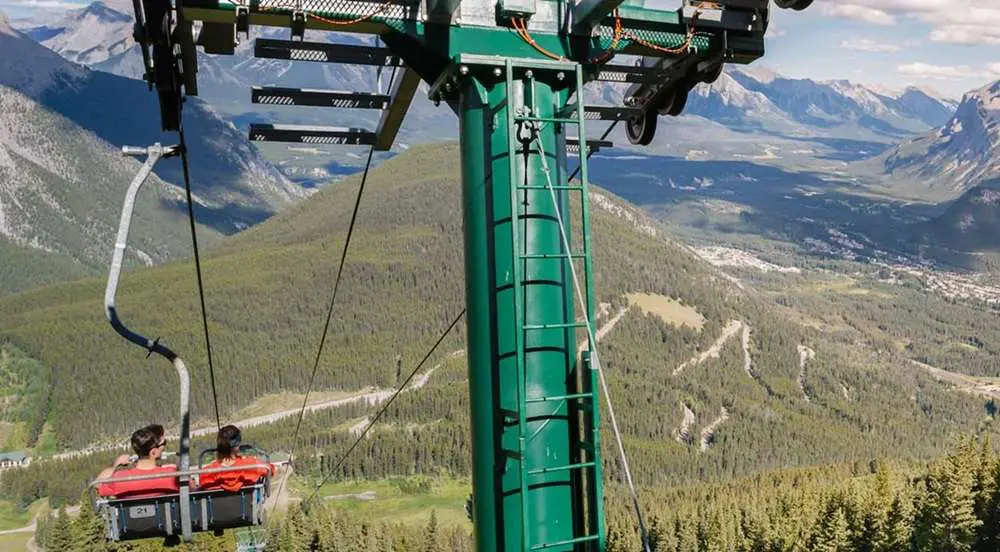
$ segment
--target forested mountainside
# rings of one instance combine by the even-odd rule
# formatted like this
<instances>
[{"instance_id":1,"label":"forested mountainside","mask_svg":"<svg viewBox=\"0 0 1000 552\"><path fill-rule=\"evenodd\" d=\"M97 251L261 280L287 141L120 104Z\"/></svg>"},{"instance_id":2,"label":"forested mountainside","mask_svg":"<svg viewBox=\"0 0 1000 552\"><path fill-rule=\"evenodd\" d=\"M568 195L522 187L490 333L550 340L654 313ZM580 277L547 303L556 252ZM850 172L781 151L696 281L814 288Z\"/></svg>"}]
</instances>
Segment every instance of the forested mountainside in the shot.
<instances>
[{"instance_id":1,"label":"forested mountainside","mask_svg":"<svg viewBox=\"0 0 1000 552\"><path fill-rule=\"evenodd\" d=\"M869 348L856 334L835 332L828 336L731 281L682 246L662 237L642 214L605 192L596 189L592 198L597 294L607 307L598 324L605 325L624 308L628 309L604 340L601 351L638 475L649 484L722 479L784 466L851 461L877 456L929 459L940 454L953 434L979 429L984 413L983 399L949 389L890 349ZM354 391L370 386L390 388L399 382L399 364L411 366L463 306L457 146L437 145L414 148L371 173L316 389ZM227 416L260 396L284 390L304 391L357 184L355 177L227 241L205 259L205 278L221 408ZM116 337L101 316L102 280L93 279L32 291L0 301L0 337L52 370L49 422L60 447L78 447L98 441L120 439L141 422L175 420L177 376L162 360L143 361L144 352ZM342 467L344 475L370 477L439 470L461 475L468 472L466 384L461 359L430 375L426 388L403 395L393 415L408 432L386 431ZM195 419L207 422L211 404L192 268L186 262L126 273L118 308L128 323L180 351L192 366ZM307 440L291 443L294 418L256 429L254 439L272 448L297 451L307 470L317 446L331 459L343 448L363 406L318 411L306 418ZM647 313L643 299L630 293L665 295L668 315ZM441 347L448 352L464 348L460 331Z\"/></svg>"},{"instance_id":2,"label":"forested mountainside","mask_svg":"<svg viewBox=\"0 0 1000 552\"><path fill-rule=\"evenodd\" d=\"M125 191L139 169L139 162L124 157L109 144L62 116L47 109L32 99L10 88L0 86L0 295L59 281L69 280L106 271L116 234ZM183 189L166 184L153 174L146 184L136 202L137 226L130 243L128 264L152 265L168 259L187 256L191 248L185 212L168 206L183 201ZM200 230L204 243L213 243L221 234L213 229L202 225Z\"/></svg>"}]
</instances>

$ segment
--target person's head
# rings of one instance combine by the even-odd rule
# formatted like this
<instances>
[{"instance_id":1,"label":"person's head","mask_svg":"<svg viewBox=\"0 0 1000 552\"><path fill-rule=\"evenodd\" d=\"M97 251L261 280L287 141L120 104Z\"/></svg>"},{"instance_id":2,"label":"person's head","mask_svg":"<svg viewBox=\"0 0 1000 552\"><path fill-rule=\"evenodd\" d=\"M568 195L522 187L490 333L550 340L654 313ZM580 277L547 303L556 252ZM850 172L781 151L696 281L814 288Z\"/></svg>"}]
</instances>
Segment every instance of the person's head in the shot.
<instances>
[{"instance_id":1,"label":"person's head","mask_svg":"<svg viewBox=\"0 0 1000 552\"><path fill-rule=\"evenodd\" d=\"M221 428L218 433L217 440L217 445L216 449L218 459L223 459L235 456L238 449L241 443L241 434L239 429L233 425L228 425Z\"/></svg>"},{"instance_id":2,"label":"person's head","mask_svg":"<svg viewBox=\"0 0 1000 552\"><path fill-rule=\"evenodd\" d=\"M134 451L141 459L159 459L162 455L166 446L166 442L161 426L148 426L135 431L132 435L131 440L131 444ZM158 433L155 427L159 427Z\"/></svg>"},{"instance_id":3,"label":"person's head","mask_svg":"<svg viewBox=\"0 0 1000 552\"><path fill-rule=\"evenodd\" d=\"M146 428L143 429L147 429L151 431L156 435L158 439L162 440L165 434L163 426L159 424L151 424L144 427Z\"/></svg>"}]
</instances>

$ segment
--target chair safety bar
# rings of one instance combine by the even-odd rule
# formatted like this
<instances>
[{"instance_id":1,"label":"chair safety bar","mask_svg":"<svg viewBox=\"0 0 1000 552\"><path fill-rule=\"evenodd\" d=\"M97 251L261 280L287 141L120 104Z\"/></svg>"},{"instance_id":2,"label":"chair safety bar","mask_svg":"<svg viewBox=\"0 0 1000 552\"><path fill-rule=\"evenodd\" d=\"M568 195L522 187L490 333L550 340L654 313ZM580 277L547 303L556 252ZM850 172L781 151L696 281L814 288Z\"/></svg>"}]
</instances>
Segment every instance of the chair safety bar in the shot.
<instances>
[{"instance_id":1,"label":"chair safety bar","mask_svg":"<svg viewBox=\"0 0 1000 552\"><path fill-rule=\"evenodd\" d=\"M94 488L99 485L105 483L126 482L172 478L182 476L189 476L195 475L219 473L257 469L264 469L270 471L271 467L270 464L259 463L217 468L203 468L189 469L184 471L170 472L160 472L153 474L129 476L114 478L97 479L92 481L89 485L90 488Z\"/></svg>"},{"instance_id":2,"label":"chair safety bar","mask_svg":"<svg viewBox=\"0 0 1000 552\"><path fill-rule=\"evenodd\" d=\"M190 523L190 512L188 470L190 464L189 451L190 447L189 412L190 380L186 366L180 357L167 347L159 343L159 339L152 340L129 329L119 318L115 304L115 299L136 198L140 189L152 171L155 164L162 158L172 157L181 153L180 145L163 147L158 142L147 148L125 146L121 149L124 155L132 156L147 155L146 160L132 181L125 196L118 233L105 294L105 313L113 329L127 340L147 350L147 357L153 353L161 355L173 364L178 374L180 382L180 421L179 466L181 534L184 540L190 542L192 535Z\"/></svg>"}]
</instances>

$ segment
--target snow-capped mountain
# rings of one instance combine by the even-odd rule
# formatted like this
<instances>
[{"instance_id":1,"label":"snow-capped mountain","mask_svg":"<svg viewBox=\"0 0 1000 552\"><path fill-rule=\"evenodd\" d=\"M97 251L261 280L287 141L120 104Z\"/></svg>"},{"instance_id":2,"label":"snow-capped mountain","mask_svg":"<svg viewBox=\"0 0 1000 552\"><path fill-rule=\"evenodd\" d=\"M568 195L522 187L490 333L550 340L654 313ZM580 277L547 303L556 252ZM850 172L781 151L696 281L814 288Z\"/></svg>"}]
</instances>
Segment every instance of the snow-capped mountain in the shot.
<instances>
[{"instance_id":1,"label":"snow-capped mountain","mask_svg":"<svg viewBox=\"0 0 1000 552\"><path fill-rule=\"evenodd\" d=\"M952 191L965 191L987 180L1000 177L1000 80L980 89L967 93L951 119L942 127L926 135L904 143L886 153L881 160L887 173L908 178L918 178L932 188L946 186Z\"/></svg>"},{"instance_id":2,"label":"snow-capped mountain","mask_svg":"<svg viewBox=\"0 0 1000 552\"><path fill-rule=\"evenodd\" d=\"M0 12L0 294L105 270L125 190L139 168L138 161L121 156L120 145L176 144L176 135L160 133L157 98L140 82L93 70L70 62L10 27L9 20ZM306 194L270 166L239 132L203 102L192 100L184 108L190 154L193 191L198 202L197 209L205 242L259 221ZM168 159L157 165L158 176L152 176L139 200L130 262L150 264L191 254L178 159Z\"/></svg>"},{"instance_id":3,"label":"snow-capped mountain","mask_svg":"<svg viewBox=\"0 0 1000 552\"><path fill-rule=\"evenodd\" d=\"M143 145L155 142L176 143L176 134L160 132L157 96L148 91L144 83L103 72L91 70L66 60L6 24L0 30L0 84L21 92L113 145ZM184 112L194 190L221 230L231 232L264 219L282 206L305 196L305 192L284 177L261 157L259 153L233 125L222 118L206 103L195 98L185 103ZM70 20L78 22L93 22L96 13L116 26L121 24L121 13L92 4ZM170 183L181 184L180 163L165 161L157 166L157 174ZM79 29L69 26L51 40L83 35L75 34ZM95 61L99 56L74 47L74 56ZM91 34L99 35L100 24Z\"/></svg>"},{"instance_id":4,"label":"snow-capped mountain","mask_svg":"<svg viewBox=\"0 0 1000 552\"><path fill-rule=\"evenodd\" d=\"M891 142L919 134L944 123L953 112L953 104L914 88L893 94L846 81L818 82L806 79L788 79L755 64L750 66L731 67L712 85L701 84L692 91L685 114L702 117L739 131L857 139ZM248 105L248 86L271 85L374 91L377 86L375 71L369 67L301 63L253 58L252 49L253 37L287 37L287 30L253 27L254 36L239 45L234 56L199 56L200 96L211 104L232 114L265 111L282 114L278 119L297 123L302 111L284 111ZM138 51L132 45L129 26L122 23L123 16L131 19L131 10L126 0L103 0L51 24L27 26L25 31L59 54L99 69L135 79L141 74ZM453 115L445 109L431 110L422 94L418 94L413 113L426 119L445 136L427 136L438 139L453 136ZM310 111L314 123L363 124L374 120L374 114L341 110L336 113ZM620 101L624 86L601 83L589 86L588 97L613 102ZM336 35L336 41L362 41L357 35ZM332 38L327 34L316 34L316 39Z\"/></svg>"},{"instance_id":5,"label":"snow-capped mountain","mask_svg":"<svg viewBox=\"0 0 1000 552\"><path fill-rule=\"evenodd\" d=\"M819 135L849 138L862 138L880 141L891 141L925 131L943 123L952 114L952 106L945 100L934 97L915 88L908 89L897 95L844 80L821 82L805 79L789 79L770 71L750 66L736 68L728 71L737 85L766 98L787 118Z\"/></svg>"}]
</instances>

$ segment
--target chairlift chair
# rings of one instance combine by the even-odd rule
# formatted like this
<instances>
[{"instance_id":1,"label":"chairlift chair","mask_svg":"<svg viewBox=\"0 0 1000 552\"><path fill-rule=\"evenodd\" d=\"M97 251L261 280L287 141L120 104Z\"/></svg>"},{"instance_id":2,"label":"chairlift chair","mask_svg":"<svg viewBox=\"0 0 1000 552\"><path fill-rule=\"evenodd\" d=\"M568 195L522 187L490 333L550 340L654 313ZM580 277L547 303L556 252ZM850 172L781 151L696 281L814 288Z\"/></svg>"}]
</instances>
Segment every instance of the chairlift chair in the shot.
<instances>
[{"instance_id":1,"label":"chairlift chair","mask_svg":"<svg viewBox=\"0 0 1000 552\"><path fill-rule=\"evenodd\" d=\"M107 537L111 542L155 537L180 538L187 542L191 541L194 532L212 531L261 525L264 520L264 503L270 491L271 457L264 451L248 445L241 446L240 451L251 450L264 461L256 464L204 469L202 459L216 449L208 449L199 454L198 468L190 469L190 417L189 406L190 384L187 368L180 356L161 343L130 330L119 318L115 304L115 299L136 197L141 187L159 159L174 156L180 153L178 146L163 147L158 143L146 148L123 146L123 154L135 156L145 155L146 159L126 193L105 296L106 316L115 330L127 340L167 359L174 365L180 380L180 433L177 471L99 479L90 483L89 490L95 509L107 523ZM112 498L98 497L98 485L109 483L124 483L168 478L177 477L179 492L157 493L144 493L140 490ZM203 489L199 487L199 477L208 474L249 470L264 468L266 472L253 485L246 485L234 492L218 489Z\"/></svg>"}]
</instances>

